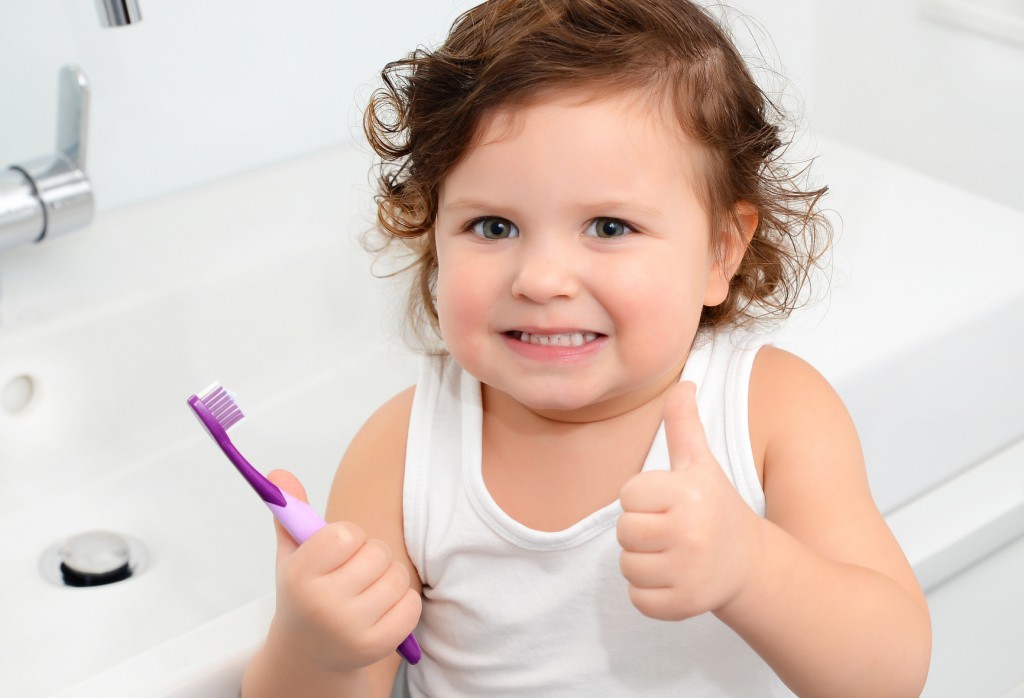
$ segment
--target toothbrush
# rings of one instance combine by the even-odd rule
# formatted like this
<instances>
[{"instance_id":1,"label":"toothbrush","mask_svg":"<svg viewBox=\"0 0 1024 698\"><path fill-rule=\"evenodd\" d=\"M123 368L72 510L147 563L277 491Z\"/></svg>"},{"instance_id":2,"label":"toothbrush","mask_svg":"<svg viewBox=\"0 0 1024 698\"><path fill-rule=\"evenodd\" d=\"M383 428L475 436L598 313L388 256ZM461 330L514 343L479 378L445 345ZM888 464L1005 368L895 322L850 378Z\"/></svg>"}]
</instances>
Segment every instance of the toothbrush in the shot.
<instances>
[{"instance_id":1,"label":"toothbrush","mask_svg":"<svg viewBox=\"0 0 1024 698\"><path fill-rule=\"evenodd\" d=\"M202 425L243 477L262 499L273 514L297 543L301 544L326 524L308 504L293 497L276 486L251 465L242 455L228 437L227 430L244 419L244 415L231 394L218 383L214 383L198 395L193 395L186 400ZM410 634L395 650L411 664L417 664L423 655L414 635Z\"/></svg>"}]
</instances>

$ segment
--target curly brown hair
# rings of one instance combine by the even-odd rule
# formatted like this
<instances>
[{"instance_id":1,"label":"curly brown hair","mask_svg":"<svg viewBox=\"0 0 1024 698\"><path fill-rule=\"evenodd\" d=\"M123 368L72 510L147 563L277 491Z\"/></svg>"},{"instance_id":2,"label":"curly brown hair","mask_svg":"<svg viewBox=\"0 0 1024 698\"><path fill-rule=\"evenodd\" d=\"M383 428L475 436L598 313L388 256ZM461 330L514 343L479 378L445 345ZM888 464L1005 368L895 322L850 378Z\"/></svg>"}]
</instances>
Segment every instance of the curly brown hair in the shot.
<instances>
[{"instance_id":1,"label":"curly brown hair","mask_svg":"<svg viewBox=\"0 0 1024 698\"><path fill-rule=\"evenodd\" d=\"M702 175L697 192L709 215L714 250L743 235L736 209L742 202L758 210L758 222L723 303L702 309L701 327L787 316L798 303L802 286L831 239L830 223L817 207L827 188L801 188L807 168L792 173L782 159L784 115L759 87L727 33L705 9L687 0L489 0L456 19L444 43L434 51L420 49L382 69L383 86L375 91L364 115L364 132L379 158L377 216L386 244L403 241L415 256L409 268L415 273L409 309L415 335L425 343L440 336L434 297L437 267L433 236L440 184L472 146L483 119L500 108L521 105L560 90L636 91L669 105L682 130L699 146Z\"/></svg>"}]
</instances>

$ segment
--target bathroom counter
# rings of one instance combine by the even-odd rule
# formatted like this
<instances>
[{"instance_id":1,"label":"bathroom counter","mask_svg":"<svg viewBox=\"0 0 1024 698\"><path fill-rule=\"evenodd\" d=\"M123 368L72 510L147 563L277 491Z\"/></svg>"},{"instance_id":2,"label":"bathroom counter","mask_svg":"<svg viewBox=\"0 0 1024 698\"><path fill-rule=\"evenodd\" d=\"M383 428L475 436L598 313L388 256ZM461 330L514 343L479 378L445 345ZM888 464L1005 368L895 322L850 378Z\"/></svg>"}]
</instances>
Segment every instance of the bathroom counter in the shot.
<instances>
[{"instance_id":1,"label":"bathroom counter","mask_svg":"<svg viewBox=\"0 0 1024 698\"><path fill-rule=\"evenodd\" d=\"M840 144L822 139L817 170L832 188L824 204L837 212L837 241L833 257L831 290L824 300L794 314L776 342L807 359L832 382L848 406L860 433L873 492L882 511L887 513L1024 437L1024 301L1024 213L994 203Z\"/></svg>"}]
</instances>

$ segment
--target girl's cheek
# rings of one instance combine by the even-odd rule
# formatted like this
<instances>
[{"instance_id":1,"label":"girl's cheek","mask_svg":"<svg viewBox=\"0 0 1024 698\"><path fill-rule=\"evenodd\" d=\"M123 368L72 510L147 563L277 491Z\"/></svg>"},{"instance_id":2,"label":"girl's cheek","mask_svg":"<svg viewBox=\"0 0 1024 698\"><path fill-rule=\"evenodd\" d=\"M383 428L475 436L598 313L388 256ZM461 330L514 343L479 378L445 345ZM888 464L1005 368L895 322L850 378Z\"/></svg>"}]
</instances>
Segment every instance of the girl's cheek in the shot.
<instances>
[{"instance_id":1,"label":"girl's cheek","mask_svg":"<svg viewBox=\"0 0 1024 698\"><path fill-rule=\"evenodd\" d=\"M446 343L458 340L479 310L473 300L475 295L472 290L456 277L439 275L437 289L437 297L436 304L442 336Z\"/></svg>"}]
</instances>

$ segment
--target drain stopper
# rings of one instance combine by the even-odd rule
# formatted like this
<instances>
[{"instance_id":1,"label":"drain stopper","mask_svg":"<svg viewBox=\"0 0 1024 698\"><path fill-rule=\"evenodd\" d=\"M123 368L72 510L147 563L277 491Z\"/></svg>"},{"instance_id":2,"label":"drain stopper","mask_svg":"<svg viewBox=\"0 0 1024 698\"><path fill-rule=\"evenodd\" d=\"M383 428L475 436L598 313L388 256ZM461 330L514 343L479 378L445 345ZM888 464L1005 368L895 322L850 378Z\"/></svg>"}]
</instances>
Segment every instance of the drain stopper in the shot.
<instances>
[{"instance_id":1,"label":"drain stopper","mask_svg":"<svg viewBox=\"0 0 1024 698\"><path fill-rule=\"evenodd\" d=\"M104 531L90 531L70 538L56 548L56 556L59 567L60 580L65 586L80 587L88 587L105 585L125 580L132 576L134 569L131 545L127 539L117 534Z\"/></svg>"}]
</instances>

